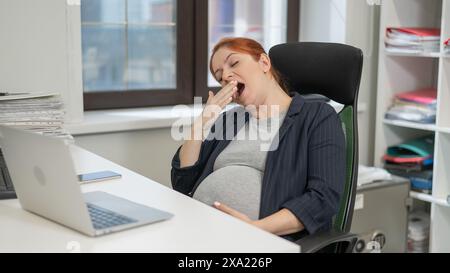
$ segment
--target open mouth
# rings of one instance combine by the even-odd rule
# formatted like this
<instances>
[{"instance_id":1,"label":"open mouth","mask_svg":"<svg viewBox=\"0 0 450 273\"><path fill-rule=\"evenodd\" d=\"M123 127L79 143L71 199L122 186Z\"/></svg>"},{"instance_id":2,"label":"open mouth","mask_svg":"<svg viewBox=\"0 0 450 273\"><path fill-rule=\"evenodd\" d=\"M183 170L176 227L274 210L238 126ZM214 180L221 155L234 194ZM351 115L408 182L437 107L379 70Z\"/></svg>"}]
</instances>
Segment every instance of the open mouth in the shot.
<instances>
[{"instance_id":1,"label":"open mouth","mask_svg":"<svg viewBox=\"0 0 450 273\"><path fill-rule=\"evenodd\" d=\"M237 86L238 90L237 89L239 96L240 96L244 90L245 88L245 84L241 83L238 82Z\"/></svg>"}]
</instances>

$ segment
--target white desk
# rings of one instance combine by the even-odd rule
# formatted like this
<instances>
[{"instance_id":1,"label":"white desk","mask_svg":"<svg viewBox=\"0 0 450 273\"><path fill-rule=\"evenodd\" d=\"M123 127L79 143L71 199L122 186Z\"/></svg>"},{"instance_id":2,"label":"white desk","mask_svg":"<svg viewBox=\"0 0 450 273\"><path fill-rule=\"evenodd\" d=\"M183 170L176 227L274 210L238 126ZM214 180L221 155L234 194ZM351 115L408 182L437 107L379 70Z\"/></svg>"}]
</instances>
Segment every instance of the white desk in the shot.
<instances>
[{"instance_id":1,"label":"white desk","mask_svg":"<svg viewBox=\"0 0 450 273\"><path fill-rule=\"evenodd\" d=\"M166 221L111 234L96 238L92 238L28 212L21 209L18 200L6 200L0 201L0 252L69 252L73 251L90 252L300 252L299 246L269 233L265 232L179 193L83 149L74 146L72 153L79 172L87 172L105 169L116 171L123 175L122 179L94 183L82 186L82 192L101 190L143 204L168 211L176 215L171 219Z\"/></svg>"}]
</instances>

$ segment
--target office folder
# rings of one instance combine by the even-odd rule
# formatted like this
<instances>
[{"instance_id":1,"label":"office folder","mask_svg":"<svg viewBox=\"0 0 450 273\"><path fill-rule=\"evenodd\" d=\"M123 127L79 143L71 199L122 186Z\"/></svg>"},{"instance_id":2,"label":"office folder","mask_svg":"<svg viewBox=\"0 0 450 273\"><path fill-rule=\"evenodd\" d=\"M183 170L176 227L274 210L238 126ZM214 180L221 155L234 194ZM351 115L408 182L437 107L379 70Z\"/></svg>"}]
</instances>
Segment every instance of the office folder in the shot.
<instances>
[{"instance_id":1,"label":"office folder","mask_svg":"<svg viewBox=\"0 0 450 273\"><path fill-rule=\"evenodd\" d=\"M404 27L400 28L394 27L388 27L386 30L385 43L386 49L390 51L410 53L433 52L439 52L440 48L440 29L434 28L412 28Z\"/></svg>"},{"instance_id":2,"label":"office folder","mask_svg":"<svg viewBox=\"0 0 450 273\"><path fill-rule=\"evenodd\" d=\"M425 165L429 164L430 161L432 161L432 156L422 157L412 157L414 156L408 157L402 157L398 156L384 155L383 158L385 161L399 164L408 163L424 164Z\"/></svg>"},{"instance_id":3,"label":"office folder","mask_svg":"<svg viewBox=\"0 0 450 273\"><path fill-rule=\"evenodd\" d=\"M435 123L436 117L437 95L437 90L434 88L428 88L424 89L416 90L404 92L399 93L394 96L394 102L385 115L385 119L396 120L400 120L419 123L426 124L431 124Z\"/></svg>"},{"instance_id":4,"label":"office folder","mask_svg":"<svg viewBox=\"0 0 450 273\"><path fill-rule=\"evenodd\" d=\"M409 102L411 102L424 105L429 105L436 104L437 98L437 89L433 88L428 88L426 89L422 89L413 91L403 92L400 93L395 95L396 98Z\"/></svg>"},{"instance_id":5,"label":"office folder","mask_svg":"<svg viewBox=\"0 0 450 273\"><path fill-rule=\"evenodd\" d=\"M414 178L410 178L411 186L412 189L426 191L431 191L432 189L432 181L431 179L429 180L421 178L413 177Z\"/></svg>"},{"instance_id":6,"label":"office folder","mask_svg":"<svg viewBox=\"0 0 450 273\"><path fill-rule=\"evenodd\" d=\"M418 172L428 170L433 166L427 165L429 166L424 166L421 164L409 163L399 164L385 161L384 165L383 167L387 170L392 173L391 171L395 172L400 171L405 174L407 173L414 172Z\"/></svg>"},{"instance_id":7,"label":"office folder","mask_svg":"<svg viewBox=\"0 0 450 273\"><path fill-rule=\"evenodd\" d=\"M384 160L388 162L399 163L416 163L426 165L430 165L433 161L434 143L434 138L433 134L428 136L411 140L398 145L395 145L388 147L387 152L384 156Z\"/></svg>"},{"instance_id":8,"label":"office folder","mask_svg":"<svg viewBox=\"0 0 450 273\"><path fill-rule=\"evenodd\" d=\"M418 123L423 124L431 124L435 123L436 117L436 110L425 109L421 109L420 107L411 106L407 105L405 106L393 105L385 115L385 118L391 120L398 120Z\"/></svg>"},{"instance_id":9,"label":"office folder","mask_svg":"<svg viewBox=\"0 0 450 273\"><path fill-rule=\"evenodd\" d=\"M387 30L388 34L393 34L404 39L417 40L439 40L441 31L439 28L425 28L405 27L388 27Z\"/></svg>"}]
</instances>

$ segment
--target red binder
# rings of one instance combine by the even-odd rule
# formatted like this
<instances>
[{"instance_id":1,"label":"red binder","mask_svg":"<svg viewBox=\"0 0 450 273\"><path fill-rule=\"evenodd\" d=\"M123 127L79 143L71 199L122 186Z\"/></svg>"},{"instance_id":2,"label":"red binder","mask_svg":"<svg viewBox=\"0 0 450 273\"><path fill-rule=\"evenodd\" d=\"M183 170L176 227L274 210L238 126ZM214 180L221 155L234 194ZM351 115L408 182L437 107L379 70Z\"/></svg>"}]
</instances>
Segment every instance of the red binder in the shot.
<instances>
[{"instance_id":1,"label":"red binder","mask_svg":"<svg viewBox=\"0 0 450 273\"><path fill-rule=\"evenodd\" d=\"M391 156L386 154L386 155L383 156L383 160L384 160L387 162L391 162L399 164L409 163L413 163L420 164L424 161L433 157L432 155L425 157L399 157Z\"/></svg>"},{"instance_id":2,"label":"red binder","mask_svg":"<svg viewBox=\"0 0 450 273\"><path fill-rule=\"evenodd\" d=\"M440 36L440 34L441 30L437 28L410 28L404 27L398 28L394 27L391 27L387 28L388 33L389 32L395 31L402 32L406 34L409 34L421 37L427 37Z\"/></svg>"},{"instance_id":3,"label":"red binder","mask_svg":"<svg viewBox=\"0 0 450 273\"><path fill-rule=\"evenodd\" d=\"M424 89L406 92L403 92L395 95L395 97L402 100L409 101L421 104L431 104L436 103L437 95L437 90L433 88L428 88L430 89Z\"/></svg>"}]
</instances>

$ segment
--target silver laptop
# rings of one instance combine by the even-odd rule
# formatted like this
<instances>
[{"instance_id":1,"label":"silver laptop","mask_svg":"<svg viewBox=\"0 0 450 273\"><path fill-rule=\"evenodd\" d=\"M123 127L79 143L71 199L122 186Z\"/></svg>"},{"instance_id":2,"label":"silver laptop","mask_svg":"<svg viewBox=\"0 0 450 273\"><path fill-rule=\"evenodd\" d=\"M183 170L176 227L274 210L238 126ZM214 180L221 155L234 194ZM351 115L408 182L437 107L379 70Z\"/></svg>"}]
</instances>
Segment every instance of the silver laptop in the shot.
<instances>
[{"instance_id":1,"label":"silver laptop","mask_svg":"<svg viewBox=\"0 0 450 273\"><path fill-rule=\"evenodd\" d=\"M12 181L22 208L29 211L91 236L96 236L127 229L168 219L174 216L167 212L135 203L104 192L91 192L82 194L70 152L69 145L63 139L41 135L0 125L0 146L3 152Z\"/></svg>"}]
</instances>

